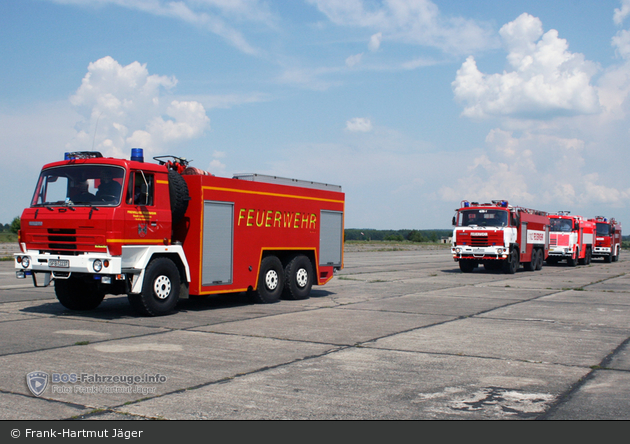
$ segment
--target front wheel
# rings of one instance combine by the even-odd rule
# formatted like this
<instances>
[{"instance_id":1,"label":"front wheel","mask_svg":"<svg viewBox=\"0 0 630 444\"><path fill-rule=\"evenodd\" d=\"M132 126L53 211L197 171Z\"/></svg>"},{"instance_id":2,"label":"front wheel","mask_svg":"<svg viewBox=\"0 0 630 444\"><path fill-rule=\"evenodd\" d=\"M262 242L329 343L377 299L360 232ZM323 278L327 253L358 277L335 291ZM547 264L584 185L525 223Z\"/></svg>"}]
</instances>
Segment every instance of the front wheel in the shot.
<instances>
[{"instance_id":1,"label":"front wheel","mask_svg":"<svg viewBox=\"0 0 630 444\"><path fill-rule=\"evenodd\" d=\"M470 273L476 268L477 264L475 261L471 260L467 260L463 259L465 260L459 260L459 264L460 270L464 273Z\"/></svg>"},{"instance_id":2,"label":"front wheel","mask_svg":"<svg viewBox=\"0 0 630 444\"><path fill-rule=\"evenodd\" d=\"M76 310L81 311L96 309L104 299L105 294L98 290L98 285L94 282L90 282L71 277L67 279L56 279L54 285L56 297L63 306L71 310Z\"/></svg>"},{"instance_id":3,"label":"front wheel","mask_svg":"<svg viewBox=\"0 0 630 444\"><path fill-rule=\"evenodd\" d=\"M568 266L574 267L577 265L579 256L579 250L576 250L575 255L570 258L567 259L567 262Z\"/></svg>"},{"instance_id":4,"label":"front wheel","mask_svg":"<svg viewBox=\"0 0 630 444\"><path fill-rule=\"evenodd\" d=\"M507 259L504 263L503 268L504 272L508 274L515 274L519 266L519 258L517 250L512 249Z\"/></svg>"},{"instance_id":5,"label":"front wheel","mask_svg":"<svg viewBox=\"0 0 630 444\"><path fill-rule=\"evenodd\" d=\"M158 316L170 313L175 307L179 299L180 285L181 285L179 271L176 265L168 258L163 257L152 260L147 266L141 292L140 294L129 294L128 299L133 308L139 313L148 316Z\"/></svg>"}]
</instances>

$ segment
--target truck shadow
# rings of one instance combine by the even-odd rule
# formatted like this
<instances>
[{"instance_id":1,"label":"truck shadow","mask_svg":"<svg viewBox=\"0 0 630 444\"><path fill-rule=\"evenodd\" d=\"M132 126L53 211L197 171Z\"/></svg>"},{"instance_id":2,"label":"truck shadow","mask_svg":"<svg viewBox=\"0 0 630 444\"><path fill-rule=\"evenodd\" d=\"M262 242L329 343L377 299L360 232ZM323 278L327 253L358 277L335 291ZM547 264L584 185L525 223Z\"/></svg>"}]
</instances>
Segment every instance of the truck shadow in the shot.
<instances>
[{"instance_id":1,"label":"truck shadow","mask_svg":"<svg viewBox=\"0 0 630 444\"><path fill-rule=\"evenodd\" d=\"M46 301L38 305L33 305L19 310L23 313L102 320L118 320L128 318L145 318L145 316L136 313L130 305L126 296L107 295L97 309L82 311L69 310L57 301L51 302ZM199 312L246 306L265 305L255 303L247 293L232 293L206 296L192 296L188 299L180 300L173 312L164 316L171 316L176 315L180 312ZM310 298L315 299L327 297L336 293L327 290L317 289L311 291ZM290 304L302 302L282 299L276 303Z\"/></svg>"}]
</instances>

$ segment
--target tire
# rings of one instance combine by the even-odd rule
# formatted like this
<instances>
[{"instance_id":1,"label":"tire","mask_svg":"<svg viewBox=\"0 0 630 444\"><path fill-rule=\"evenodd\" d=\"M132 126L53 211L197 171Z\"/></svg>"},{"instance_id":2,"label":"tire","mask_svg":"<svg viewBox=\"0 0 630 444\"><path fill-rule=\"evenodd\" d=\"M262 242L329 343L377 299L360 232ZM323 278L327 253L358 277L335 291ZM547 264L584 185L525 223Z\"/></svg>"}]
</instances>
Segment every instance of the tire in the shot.
<instances>
[{"instance_id":1,"label":"tire","mask_svg":"<svg viewBox=\"0 0 630 444\"><path fill-rule=\"evenodd\" d=\"M261 262L257 286L257 289L251 292L255 302L265 304L278 302L282 296L284 285L284 272L282 264L276 256L265 256Z\"/></svg>"},{"instance_id":2,"label":"tire","mask_svg":"<svg viewBox=\"0 0 630 444\"><path fill-rule=\"evenodd\" d=\"M310 260L305 255L297 255L291 259L284 269L284 289L283 294L284 298L292 300L299 300L306 299L309 297L313 281L313 268Z\"/></svg>"},{"instance_id":3,"label":"tire","mask_svg":"<svg viewBox=\"0 0 630 444\"><path fill-rule=\"evenodd\" d=\"M129 301L134 310L140 314L147 316L157 316L169 314L175 307L179 299L180 288L181 284L179 270L172 260L165 257L159 257L151 261L147 266L141 292L140 294L128 294Z\"/></svg>"},{"instance_id":4,"label":"tire","mask_svg":"<svg viewBox=\"0 0 630 444\"><path fill-rule=\"evenodd\" d=\"M544 258L544 250L540 249L538 249L536 266L535 270L539 271L540 270L543 268Z\"/></svg>"},{"instance_id":5,"label":"tire","mask_svg":"<svg viewBox=\"0 0 630 444\"><path fill-rule=\"evenodd\" d=\"M612 260L613 262L617 262L619 259L620 250L619 249L615 249L616 254L613 256Z\"/></svg>"},{"instance_id":6,"label":"tire","mask_svg":"<svg viewBox=\"0 0 630 444\"><path fill-rule=\"evenodd\" d=\"M475 261L469 260L460 260L458 261L460 269L463 273L470 273L475 269L477 265Z\"/></svg>"},{"instance_id":7,"label":"tire","mask_svg":"<svg viewBox=\"0 0 630 444\"><path fill-rule=\"evenodd\" d=\"M520 265L519 260L519 254L516 249L511 249L510 253L507 259L503 265L503 271L508 274L515 274Z\"/></svg>"},{"instance_id":8,"label":"tire","mask_svg":"<svg viewBox=\"0 0 630 444\"><path fill-rule=\"evenodd\" d=\"M575 255L575 259L573 256L567 259L567 262L568 266L573 267L577 266L579 254L579 250L576 250Z\"/></svg>"},{"instance_id":9,"label":"tire","mask_svg":"<svg viewBox=\"0 0 630 444\"><path fill-rule=\"evenodd\" d=\"M54 285L56 297L63 306L71 310L83 311L90 310L97 308L104 299L105 294L98 290L98 285L94 282L89 282L71 277L68 279L56 279Z\"/></svg>"},{"instance_id":10,"label":"tire","mask_svg":"<svg viewBox=\"0 0 630 444\"><path fill-rule=\"evenodd\" d=\"M169 190L172 220L172 224L175 225L184 217L190 199L187 185L184 179L180 174L173 170L168 170Z\"/></svg>"},{"instance_id":11,"label":"tire","mask_svg":"<svg viewBox=\"0 0 630 444\"><path fill-rule=\"evenodd\" d=\"M610 255L604 256L604 261L607 263L611 263L613 260L613 252L611 251Z\"/></svg>"},{"instance_id":12,"label":"tire","mask_svg":"<svg viewBox=\"0 0 630 444\"><path fill-rule=\"evenodd\" d=\"M536 265L538 258L537 250L536 249L532 249L531 259L530 262L524 263L524 267L526 271L535 271L536 269Z\"/></svg>"}]
</instances>

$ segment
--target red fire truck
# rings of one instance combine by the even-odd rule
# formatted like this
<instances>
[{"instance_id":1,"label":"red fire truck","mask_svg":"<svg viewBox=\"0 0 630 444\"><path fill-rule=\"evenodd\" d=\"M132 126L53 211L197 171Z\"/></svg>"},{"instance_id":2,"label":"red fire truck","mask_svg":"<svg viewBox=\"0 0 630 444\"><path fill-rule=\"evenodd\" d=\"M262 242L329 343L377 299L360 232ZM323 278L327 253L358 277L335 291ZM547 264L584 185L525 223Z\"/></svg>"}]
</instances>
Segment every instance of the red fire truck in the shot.
<instances>
[{"instance_id":1,"label":"red fire truck","mask_svg":"<svg viewBox=\"0 0 630 444\"><path fill-rule=\"evenodd\" d=\"M452 239L452 253L462 272L471 272L482 263L487 270L501 270L511 274L515 273L521 264L529 271L540 270L548 255L549 221L547 213L535 210L512 206L505 200L494 200L490 203L483 203L463 201L452 221L454 228Z\"/></svg>"},{"instance_id":2,"label":"red fire truck","mask_svg":"<svg viewBox=\"0 0 630 444\"><path fill-rule=\"evenodd\" d=\"M258 303L273 303L284 297L291 300L308 298L312 285L324 285L343 264L344 195L339 186L254 174L237 175L232 178L221 178L192 167L186 159L173 156L155 156L156 163L145 163L142 149L133 149L130 160L103 157L99 152L67 152L64 160L43 166L30 207L23 211L19 236L20 253L14 256L17 278L32 277L35 287L47 286L53 281L57 298L67 309L86 310L97 308L106 294L127 294L131 306L142 314L151 316L171 313L180 298L247 291Z\"/></svg>"},{"instance_id":3,"label":"red fire truck","mask_svg":"<svg viewBox=\"0 0 630 444\"><path fill-rule=\"evenodd\" d=\"M621 223L617 222L614 218L608 219L602 216L598 216L588 220L596 223L596 228L595 245L593 251L593 257L603 257L605 261L609 263L618 260L621 249L622 235L622 228Z\"/></svg>"},{"instance_id":4,"label":"red fire truck","mask_svg":"<svg viewBox=\"0 0 630 444\"><path fill-rule=\"evenodd\" d=\"M569 211L561 211L557 213L549 216L550 220L550 238L549 255L546 261L549 264L555 264L565 259L569 266L584 265L588 265L591 261L593 251L593 247L595 228L595 223L587 220L580 216L572 216Z\"/></svg>"}]
</instances>

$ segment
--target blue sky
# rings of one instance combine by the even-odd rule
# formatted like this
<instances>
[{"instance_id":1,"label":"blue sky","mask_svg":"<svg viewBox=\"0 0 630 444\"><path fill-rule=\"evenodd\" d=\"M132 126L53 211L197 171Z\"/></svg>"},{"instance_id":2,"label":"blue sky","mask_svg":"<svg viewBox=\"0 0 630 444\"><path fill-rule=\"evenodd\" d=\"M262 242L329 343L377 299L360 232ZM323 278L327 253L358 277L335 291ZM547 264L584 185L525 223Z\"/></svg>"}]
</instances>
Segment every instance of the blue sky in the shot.
<instances>
[{"instance_id":1,"label":"blue sky","mask_svg":"<svg viewBox=\"0 0 630 444\"><path fill-rule=\"evenodd\" d=\"M98 150L105 155L129 157L132 147L144 147L146 157L171 154L193 159L193 165L221 176L255 172L341 185L346 195L346 228L419 229L449 228L454 209L464 200L508 199L512 204L552 212L564 210L587 217L602 215L623 221L630 218L629 150L630 110L630 0L483 1L373 0L9 0L0 2L0 144L4 159L0 181L0 222L8 223L28 205L41 165L61 158L66 150Z\"/></svg>"}]
</instances>

